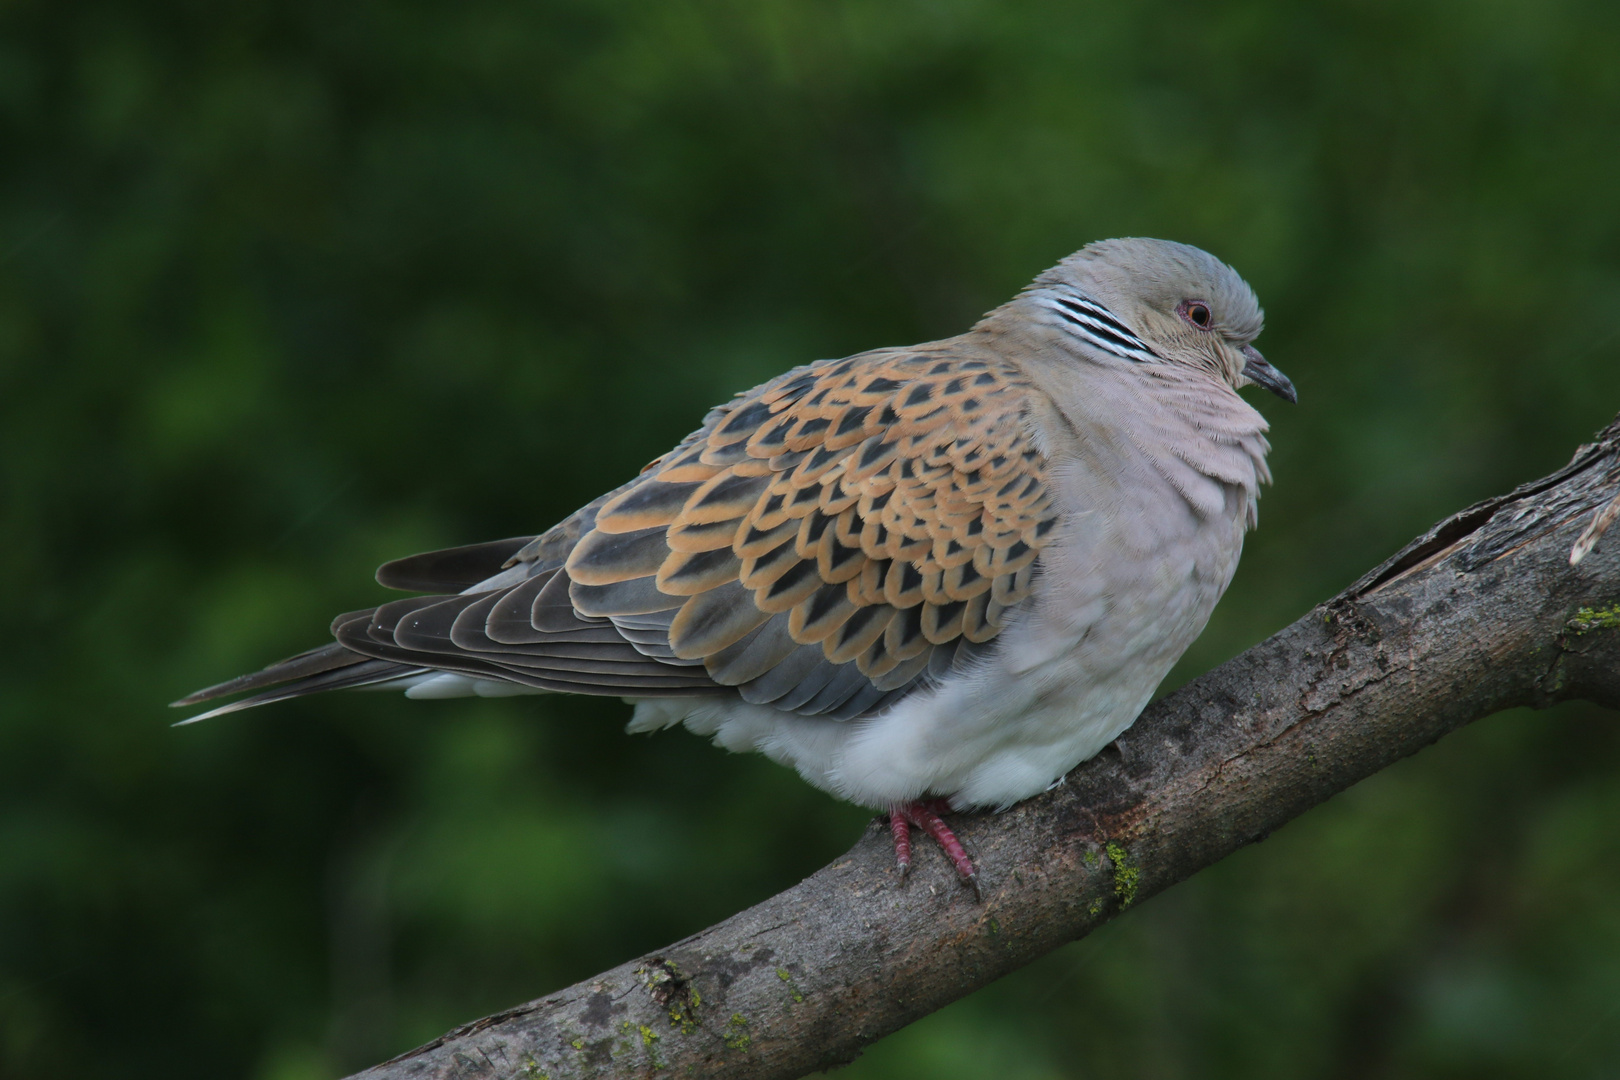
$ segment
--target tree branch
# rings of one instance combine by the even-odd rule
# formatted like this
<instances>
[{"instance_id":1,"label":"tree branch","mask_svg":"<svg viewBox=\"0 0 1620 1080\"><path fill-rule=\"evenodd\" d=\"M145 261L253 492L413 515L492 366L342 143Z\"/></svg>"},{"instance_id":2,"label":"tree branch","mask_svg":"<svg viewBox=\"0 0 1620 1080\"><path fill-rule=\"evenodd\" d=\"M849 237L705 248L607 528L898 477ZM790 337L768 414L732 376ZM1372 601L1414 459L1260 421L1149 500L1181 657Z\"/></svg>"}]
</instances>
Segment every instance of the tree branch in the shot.
<instances>
[{"instance_id":1,"label":"tree branch","mask_svg":"<svg viewBox=\"0 0 1620 1080\"><path fill-rule=\"evenodd\" d=\"M1064 785L1001 814L962 818L957 827L981 869L985 900L976 904L939 853L924 845L908 884L896 880L887 832L874 828L843 857L787 891L667 948L545 997L483 1019L359 1075L374 1080L467 1077L794 1077L852 1060L862 1047L1072 940L1460 726L1506 708L1581 698L1620 708L1620 528L1603 543L1599 534L1620 506L1619 418L1564 469L1443 521L1341 594L1269 639L1156 703L1108 750L1075 770ZM1572 548L1590 549L1572 566Z\"/></svg>"}]
</instances>

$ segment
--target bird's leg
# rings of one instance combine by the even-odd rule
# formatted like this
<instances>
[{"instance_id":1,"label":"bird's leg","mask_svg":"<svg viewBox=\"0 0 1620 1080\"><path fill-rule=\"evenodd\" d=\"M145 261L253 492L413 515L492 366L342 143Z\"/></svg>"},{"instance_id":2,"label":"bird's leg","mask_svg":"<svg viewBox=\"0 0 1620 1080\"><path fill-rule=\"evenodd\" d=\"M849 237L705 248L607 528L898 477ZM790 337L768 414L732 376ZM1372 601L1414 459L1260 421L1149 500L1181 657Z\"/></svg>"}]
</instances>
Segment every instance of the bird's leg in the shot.
<instances>
[{"instance_id":1,"label":"bird's leg","mask_svg":"<svg viewBox=\"0 0 1620 1080\"><path fill-rule=\"evenodd\" d=\"M911 863L910 823L904 813L897 806L891 809L889 816L889 825L893 842L898 870L902 881L908 876Z\"/></svg>"},{"instance_id":2,"label":"bird's leg","mask_svg":"<svg viewBox=\"0 0 1620 1080\"><path fill-rule=\"evenodd\" d=\"M891 807L889 818L890 829L894 844L897 863L902 879L908 874L911 861L910 827L915 826L924 830L935 840L954 866L959 876L979 894L979 887L976 869L961 843L940 816L940 811L949 809L944 800L929 800L896 804Z\"/></svg>"}]
</instances>

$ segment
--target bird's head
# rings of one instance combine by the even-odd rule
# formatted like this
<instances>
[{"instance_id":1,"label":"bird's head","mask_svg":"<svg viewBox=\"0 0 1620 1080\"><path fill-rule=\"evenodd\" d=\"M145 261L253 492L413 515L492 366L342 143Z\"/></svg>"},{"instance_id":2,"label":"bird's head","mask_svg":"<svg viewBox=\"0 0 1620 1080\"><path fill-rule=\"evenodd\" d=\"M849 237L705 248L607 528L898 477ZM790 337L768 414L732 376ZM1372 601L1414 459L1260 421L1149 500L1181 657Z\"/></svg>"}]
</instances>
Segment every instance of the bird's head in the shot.
<instances>
[{"instance_id":1,"label":"bird's head","mask_svg":"<svg viewBox=\"0 0 1620 1080\"><path fill-rule=\"evenodd\" d=\"M1136 362L1181 364L1209 370L1235 388L1256 384L1293 403L1298 399L1291 381L1268 362L1252 344L1263 328L1263 314L1253 290L1231 267L1198 248L1174 242L1142 238L1124 238L1094 242L1039 276L1025 295L1049 307L1065 327L1092 347Z\"/></svg>"}]
</instances>

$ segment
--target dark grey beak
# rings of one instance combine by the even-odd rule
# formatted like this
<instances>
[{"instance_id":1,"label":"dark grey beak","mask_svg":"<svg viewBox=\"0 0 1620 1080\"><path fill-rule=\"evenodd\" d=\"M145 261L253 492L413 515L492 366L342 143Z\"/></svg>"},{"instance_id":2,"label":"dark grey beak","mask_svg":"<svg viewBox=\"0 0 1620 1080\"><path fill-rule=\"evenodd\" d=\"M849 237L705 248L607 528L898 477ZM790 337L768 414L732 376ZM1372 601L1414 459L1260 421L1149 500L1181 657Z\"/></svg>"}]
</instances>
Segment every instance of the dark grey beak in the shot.
<instances>
[{"instance_id":1,"label":"dark grey beak","mask_svg":"<svg viewBox=\"0 0 1620 1080\"><path fill-rule=\"evenodd\" d=\"M1241 372L1244 377L1292 404L1297 404L1297 393L1291 381L1267 361L1260 352L1251 345L1244 345L1241 351L1247 360Z\"/></svg>"}]
</instances>

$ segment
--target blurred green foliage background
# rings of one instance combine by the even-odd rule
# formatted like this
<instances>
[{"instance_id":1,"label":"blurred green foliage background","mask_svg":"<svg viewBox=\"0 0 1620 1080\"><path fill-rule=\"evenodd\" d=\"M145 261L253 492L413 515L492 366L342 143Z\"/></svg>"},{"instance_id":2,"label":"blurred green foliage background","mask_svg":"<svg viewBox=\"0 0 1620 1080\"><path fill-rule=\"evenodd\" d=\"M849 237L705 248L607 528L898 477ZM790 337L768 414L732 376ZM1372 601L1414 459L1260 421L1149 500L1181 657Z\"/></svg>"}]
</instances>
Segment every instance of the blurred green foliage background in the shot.
<instances>
[{"instance_id":1,"label":"blurred green foliage background","mask_svg":"<svg viewBox=\"0 0 1620 1080\"><path fill-rule=\"evenodd\" d=\"M730 757L685 734L624 737L625 706L598 700L414 701L339 694L174 731L164 701L321 641L329 615L376 602L371 568L405 552L540 530L674 443L713 402L798 362L955 333L1068 251L1106 235L1160 235L1206 246L1246 274L1272 313L1261 347L1301 388L1296 410L1257 394L1274 423L1276 481L1232 591L1176 678L1219 662L1297 617L1445 513L1554 468L1620 407L1620 21L1598 0L1058 3L974 0L471 0L462 4L11 0L0 6L0 1076L329 1078L683 936L792 883L851 844L867 819L760 759ZM873 1047L847 1077L1599 1077L1620 1073L1620 727L1597 709L1493 717L1380 775L1102 931Z\"/></svg>"}]
</instances>

